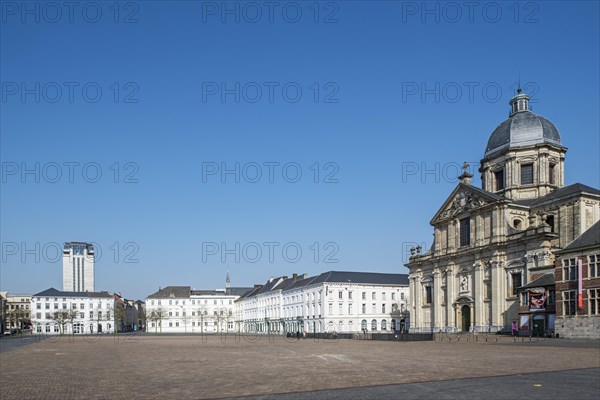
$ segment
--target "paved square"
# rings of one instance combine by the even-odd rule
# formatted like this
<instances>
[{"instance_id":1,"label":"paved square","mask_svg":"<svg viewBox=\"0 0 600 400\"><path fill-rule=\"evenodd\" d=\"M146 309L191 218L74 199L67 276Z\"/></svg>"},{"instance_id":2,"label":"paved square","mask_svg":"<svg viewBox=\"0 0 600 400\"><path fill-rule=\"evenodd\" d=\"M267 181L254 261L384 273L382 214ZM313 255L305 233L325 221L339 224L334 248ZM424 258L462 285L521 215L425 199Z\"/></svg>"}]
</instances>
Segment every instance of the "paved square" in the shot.
<instances>
[{"instance_id":1,"label":"paved square","mask_svg":"<svg viewBox=\"0 0 600 400\"><path fill-rule=\"evenodd\" d=\"M61 399L81 398L88 399L127 398L161 399L170 398L190 399L260 395L317 390L448 380L600 367L600 350L597 342L577 343L561 341L515 344L507 337L504 343L393 342L360 340L294 340L277 337L271 340L267 337L171 336L138 335L113 337L109 336L86 340L82 337L63 337L45 340L22 346L16 346L0 353L0 392L3 400L30 398Z\"/></svg>"}]
</instances>

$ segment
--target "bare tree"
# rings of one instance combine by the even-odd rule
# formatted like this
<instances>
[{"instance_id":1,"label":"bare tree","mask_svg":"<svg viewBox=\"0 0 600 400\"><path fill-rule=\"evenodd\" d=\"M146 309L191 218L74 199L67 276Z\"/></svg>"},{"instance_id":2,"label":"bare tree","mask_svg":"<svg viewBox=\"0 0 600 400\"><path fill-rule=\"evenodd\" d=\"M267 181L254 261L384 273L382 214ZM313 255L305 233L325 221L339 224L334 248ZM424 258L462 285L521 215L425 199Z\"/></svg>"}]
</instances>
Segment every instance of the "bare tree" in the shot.
<instances>
[{"instance_id":1,"label":"bare tree","mask_svg":"<svg viewBox=\"0 0 600 400\"><path fill-rule=\"evenodd\" d=\"M165 309L161 307L160 307L150 312L149 318L150 320L155 322L155 334L157 329L158 325L160 326L160 333L162 333L162 322L165 317L167 313Z\"/></svg>"},{"instance_id":2,"label":"bare tree","mask_svg":"<svg viewBox=\"0 0 600 400\"><path fill-rule=\"evenodd\" d=\"M74 321L79 317L79 313L75 308L71 308L73 309L68 310L66 316L67 316L67 320L70 322L71 326L72 333L73 335L75 334L74 325Z\"/></svg>"},{"instance_id":3,"label":"bare tree","mask_svg":"<svg viewBox=\"0 0 600 400\"><path fill-rule=\"evenodd\" d=\"M65 330L65 326L66 326L70 319L70 311L68 310L59 310L61 311L57 311L50 315L50 317L55 323L59 325L60 329L60 334L63 335Z\"/></svg>"},{"instance_id":4,"label":"bare tree","mask_svg":"<svg viewBox=\"0 0 600 400\"><path fill-rule=\"evenodd\" d=\"M124 305L115 302L115 306L109 306L109 309L112 313L113 320L114 326L114 335L118 335L119 328L122 328L125 323L127 319L126 310ZM109 316L106 318L109 319Z\"/></svg>"},{"instance_id":5,"label":"bare tree","mask_svg":"<svg viewBox=\"0 0 600 400\"><path fill-rule=\"evenodd\" d=\"M28 310L23 309L19 308L11 309L7 314L7 319L10 327L14 326L22 334L23 327L29 322L29 314Z\"/></svg>"}]
</instances>

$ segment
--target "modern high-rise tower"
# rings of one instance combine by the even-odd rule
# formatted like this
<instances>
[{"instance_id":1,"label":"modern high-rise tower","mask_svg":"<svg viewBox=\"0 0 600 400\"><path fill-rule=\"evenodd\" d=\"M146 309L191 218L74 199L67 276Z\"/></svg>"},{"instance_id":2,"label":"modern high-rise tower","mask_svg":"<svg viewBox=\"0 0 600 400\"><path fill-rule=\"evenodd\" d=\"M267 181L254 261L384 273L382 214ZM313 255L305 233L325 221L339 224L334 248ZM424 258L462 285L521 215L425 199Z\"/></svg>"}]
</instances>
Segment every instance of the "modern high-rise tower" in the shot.
<instances>
[{"instance_id":1,"label":"modern high-rise tower","mask_svg":"<svg viewBox=\"0 0 600 400\"><path fill-rule=\"evenodd\" d=\"M63 251L63 291L76 292L94 292L94 248L92 244L83 242L66 242Z\"/></svg>"}]
</instances>

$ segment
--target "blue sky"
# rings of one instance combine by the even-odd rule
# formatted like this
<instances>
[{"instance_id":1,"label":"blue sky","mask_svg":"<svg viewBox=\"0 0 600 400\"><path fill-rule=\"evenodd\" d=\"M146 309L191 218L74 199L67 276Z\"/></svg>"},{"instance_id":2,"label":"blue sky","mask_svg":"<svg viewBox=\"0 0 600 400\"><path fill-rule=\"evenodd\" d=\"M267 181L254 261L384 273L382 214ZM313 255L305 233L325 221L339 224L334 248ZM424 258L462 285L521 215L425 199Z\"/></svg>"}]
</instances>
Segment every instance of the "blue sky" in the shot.
<instances>
[{"instance_id":1,"label":"blue sky","mask_svg":"<svg viewBox=\"0 0 600 400\"><path fill-rule=\"evenodd\" d=\"M65 241L93 241L101 254L96 263L96 290L118 291L130 298L144 298L162 285L190 285L196 288L222 288L227 268L234 286L250 286L271 276L346 270L407 273L403 265L411 242L431 246L432 230L428 222L454 187L461 162L479 163L492 130L507 117L509 100L519 79L533 98L533 110L556 123L566 147L566 184L578 182L599 188L599 7L597 2L476 2L470 11L464 3L379 1L293 2L265 5L261 2L221 2L146 2L83 2L71 11L63 1L50 6L40 2L2 2L0 65L2 86L1 101L1 290L30 293L62 285L62 264L56 252Z\"/></svg>"}]
</instances>

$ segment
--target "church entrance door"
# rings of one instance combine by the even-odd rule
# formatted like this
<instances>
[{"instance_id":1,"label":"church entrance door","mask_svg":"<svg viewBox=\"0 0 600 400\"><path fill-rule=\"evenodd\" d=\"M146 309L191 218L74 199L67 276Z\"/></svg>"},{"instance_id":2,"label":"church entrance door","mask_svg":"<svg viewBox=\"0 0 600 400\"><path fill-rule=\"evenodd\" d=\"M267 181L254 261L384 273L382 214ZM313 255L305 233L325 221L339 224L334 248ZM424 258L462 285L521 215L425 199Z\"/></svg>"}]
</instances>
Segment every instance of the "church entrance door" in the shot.
<instances>
[{"instance_id":1,"label":"church entrance door","mask_svg":"<svg viewBox=\"0 0 600 400\"><path fill-rule=\"evenodd\" d=\"M462 331L464 332L468 332L471 326L471 311L470 306L466 305L465 305L461 307L462 325Z\"/></svg>"}]
</instances>

